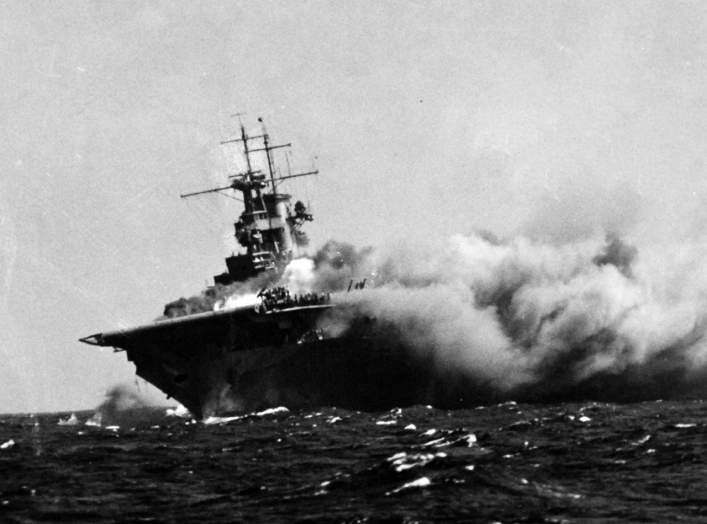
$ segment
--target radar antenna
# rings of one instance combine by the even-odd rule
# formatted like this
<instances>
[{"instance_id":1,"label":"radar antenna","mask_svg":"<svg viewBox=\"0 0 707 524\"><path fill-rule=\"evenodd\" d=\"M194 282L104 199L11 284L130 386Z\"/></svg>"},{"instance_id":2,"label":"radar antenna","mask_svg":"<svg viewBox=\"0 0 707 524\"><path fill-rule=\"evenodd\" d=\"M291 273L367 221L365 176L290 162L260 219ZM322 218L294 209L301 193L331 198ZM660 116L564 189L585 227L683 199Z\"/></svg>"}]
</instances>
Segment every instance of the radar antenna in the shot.
<instances>
[{"instance_id":1,"label":"radar antenna","mask_svg":"<svg viewBox=\"0 0 707 524\"><path fill-rule=\"evenodd\" d=\"M234 255L226 259L228 272L215 276L216 284L226 284L247 279L263 271L281 269L294 256L296 248L308 245L307 235L302 229L303 224L314 219L302 201L298 201L290 208L291 195L278 192L278 184L292 178L319 174L317 170L281 176L276 168L272 151L276 149L291 147L291 143L272 145L262 118L257 119L263 125L261 134L249 136L241 119L242 113L231 115L239 119L240 136L222 141L221 144L240 143L246 163L246 171L228 176L231 180L229 185L182 194L182 198L223 191L230 189L241 192L245 209L234 224L236 240L248 251L243 254ZM266 153L267 173L254 168L251 155L262 151ZM256 139L262 139L262 147L253 147L250 142Z\"/></svg>"}]
</instances>

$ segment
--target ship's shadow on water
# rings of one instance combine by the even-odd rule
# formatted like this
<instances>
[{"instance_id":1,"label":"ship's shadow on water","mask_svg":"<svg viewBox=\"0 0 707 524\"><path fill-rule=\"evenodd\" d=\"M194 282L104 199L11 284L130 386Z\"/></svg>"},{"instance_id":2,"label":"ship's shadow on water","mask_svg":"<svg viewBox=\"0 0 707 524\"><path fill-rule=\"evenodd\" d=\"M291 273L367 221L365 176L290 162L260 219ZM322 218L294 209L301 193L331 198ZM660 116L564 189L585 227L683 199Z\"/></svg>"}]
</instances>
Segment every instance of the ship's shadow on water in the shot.
<instances>
[{"instance_id":1,"label":"ship's shadow on water","mask_svg":"<svg viewBox=\"0 0 707 524\"><path fill-rule=\"evenodd\" d=\"M0 466L5 473L0 480L0 514L2 522L105 522L128 521L168 522L311 521L396 521L560 522L617 520L642 522L703 521L707 516L704 476L707 446L706 405L700 401L626 403L577 403L527 404L508 402L455 411L419 406L376 412L358 412L335 408L301 411L278 409L196 421L186 414L162 408L134 406L113 412L98 424L95 412L0 416Z\"/></svg>"}]
</instances>

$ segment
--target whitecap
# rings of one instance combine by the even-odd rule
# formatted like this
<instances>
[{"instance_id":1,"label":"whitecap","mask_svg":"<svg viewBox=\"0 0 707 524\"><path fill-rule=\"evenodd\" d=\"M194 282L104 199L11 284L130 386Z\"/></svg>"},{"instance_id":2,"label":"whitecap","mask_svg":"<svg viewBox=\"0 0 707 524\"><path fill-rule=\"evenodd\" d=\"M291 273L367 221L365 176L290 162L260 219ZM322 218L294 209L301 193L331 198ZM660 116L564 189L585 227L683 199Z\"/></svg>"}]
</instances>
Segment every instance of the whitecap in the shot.
<instances>
[{"instance_id":1,"label":"whitecap","mask_svg":"<svg viewBox=\"0 0 707 524\"><path fill-rule=\"evenodd\" d=\"M414 454L408 455L403 452L403 456L395 458L394 460L388 459L396 472L401 472L416 467L425 466L436 458L434 454Z\"/></svg>"},{"instance_id":2,"label":"whitecap","mask_svg":"<svg viewBox=\"0 0 707 524\"><path fill-rule=\"evenodd\" d=\"M404 484L400 487L392 491L386 493L386 495L394 494L406 489L415 488L422 488L430 486L432 483L428 477L422 477L408 483Z\"/></svg>"},{"instance_id":3,"label":"whitecap","mask_svg":"<svg viewBox=\"0 0 707 524\"><path fill-rule=\"evenodd\" d=\"M632 443L632 445L637 446L641 445L647 442L651 439L651 435L645 435L645 436Z\"/></svg>"},{"instance_id":4,"label":"whitecap","mask_svg":"<svg viewBox=\"0 0 707 524\"><path fill-rule=\"evenodd\" d=\"M58 422L57 421L57 425L62 426L74 426L79 424L79 421L75 414L76 413L71 413L71 415L65 419L60 418Z\"/></svg>"},{"instance_id":5,"label":"whitecap","mask_svg":"<svg viewBox=\"0 0 707 524\"><path fill-rule=\"evenodd\" d=\"M223 417L215 416L210 416L202 420L201 422L206 425L223 424L243 419L247 417L262 417L281 414L285 413L289 413L289 409L280 405L279 407L271 408L263 410L264 411L250 413L246 415L239 415Z\"/></svg>"},{"instance_id":6,"label":"whitecap","mask_svg":"<svg viewBox=\"0 0 707 524\"><path fill-rule=\"evenodd\" d=\"M474 447L477 443L477 439L474 433L470 433L459 438L449 439L442 437L428 441L422 444L423 447L431 447L431 446L439 448L449 446L454 446L458 447L460 443L465 443L467 447Z\"/></svg>"},{"instance_id":7,"label":"whitecap","mask_svg":"<svg viewBox=\"0 0 707 524\"><path fill-rule=\"evenodd\" d=\"M1 444L0 445L0 449L5 450L5 449L9 449L15 446L16 444L16 442L12 439L9 440Z\"/></svg>"},{"instance_id":8,"label":"whitecap","mask_svg":"<svg viewBox=\"0 0 707 524\"><path fill-rule=\"evenodd\" d=\"M255 413L255 416L266 416L278 414L289 413L290 410L286 407L282 406L277 407L268 409ZM319 415L322 413L318 413L315 415Z\"/></svg>"},{"instance_id":9,"label":"whitecap","mask_svg":"<svg viewBox=\"0 0 707 524\"><path fill-rule=\"evenodd\" d=\"M696 427L697 424L695 423L678 423L674 425L674 427L680 429Z\"/></svg>"},{"instance_id":10,"label":"whitecap","mask_svg":"<svg viewBox=\"0 0 707 524\"><path fill-rule=\"evenodd\" d=\"M96 412L92 417L85 421L84 425L86 426L93 427L101 427L102 417L100 412Z\"/></svg>"},{"instance_id":11,"label":"whitecap","mask_svg":"<svg viewBox=\"0 0 707 524\"><path fill-rule=\"evenodd\" d=\"M225 424L233 421L242 419L242 416L220 417L214 416L210 416L205 419L201 420L204 425L210 425Z\"/></svg>"},{"instance_id":12,"label":"whitecap","mask_svg":"<svg viewBox=\"0 0 707 524\"><path fill-rule=\"evenodd\" d=\"M524 428L528 427L532 425L531 421L525 420L520 420L512 423L507 427L509 428L513 428L515 429L520 428Z\"/></svg>"},{"instance_id":13,"label":"whitecap","mask_svg":"<svg viewBox=\"0 0 707 524\"><path fill-rule=\"evenodd\" d=\"M177 404L177 406L173 408L167 408L165 414L167 416L172 416L182 418L191 418L191 414L187 408L181 404Z\"/></svg>"}]
</instances>

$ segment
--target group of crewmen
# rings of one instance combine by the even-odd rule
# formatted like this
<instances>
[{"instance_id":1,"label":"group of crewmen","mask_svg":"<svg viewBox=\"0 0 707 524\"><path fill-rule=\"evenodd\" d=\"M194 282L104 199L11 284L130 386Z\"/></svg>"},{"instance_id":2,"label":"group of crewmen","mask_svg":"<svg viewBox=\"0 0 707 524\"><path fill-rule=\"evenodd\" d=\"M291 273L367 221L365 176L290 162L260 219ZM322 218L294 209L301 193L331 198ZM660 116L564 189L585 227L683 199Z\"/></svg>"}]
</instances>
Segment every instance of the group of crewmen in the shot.
<instances>
[{"instance_id":1,"label":"group of crewmen","mask_svg":"<svg viewBox=\"0 0 707 524\"><path fill-rule=\"evenodd\" d=\"M276 308L284 308L325 304L330 301L330 293L308 293L291 295L289 290L283 286L269 288L265 288L260 291L257 296L261 299L261 311L267 311Z\"/></svg>"}]
</instances>

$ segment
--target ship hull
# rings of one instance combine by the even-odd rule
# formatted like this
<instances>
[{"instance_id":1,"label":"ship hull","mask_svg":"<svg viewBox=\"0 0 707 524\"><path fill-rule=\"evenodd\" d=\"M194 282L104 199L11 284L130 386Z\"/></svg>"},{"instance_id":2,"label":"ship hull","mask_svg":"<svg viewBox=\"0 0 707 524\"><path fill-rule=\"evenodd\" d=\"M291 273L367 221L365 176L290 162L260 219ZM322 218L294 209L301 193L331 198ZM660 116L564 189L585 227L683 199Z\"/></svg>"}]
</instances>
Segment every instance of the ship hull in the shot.
<instances>
[{"instance_id":1,"label":"ship hull","mask_svg":"<svg viewBox=\"0 0 707 524\"><path fill-rule=\"evenodd\" d=\"M428 403L439 408L459 408L506 400L551 401L555 399L632 401L683 396L704 390L704 375L684 378L684 367L678 361L669 366L662 360L642 369L627 368L624 372L600 374L578 382L560 371L548 374L548 380L536 380L528 385L510 390L501 389L487 379L435 359L434 347L425 352L402 343L405 338L367 317L355 317L337 337L326 330L341 309L320 305L263 312L251 307L234 310L184 316L130 329L96 334L80 340L89 344L114 347L123 350L136 367L136 373L185 406L198 418L216 414L242 413L280 406L294 409L333 406L357 410L380 410Z\"/></svg>"},{"instance_id":2,"label":"ship hull","mask_svg":"<svg viewBox=\"0 0 707 524\"><path fill-rule=\"evenodd\" d=\"M194 356L188 363L189 375L175 375L164 348L135 348L128 351L128 358L135 363L137 374L154 384L190 409L196 416L260 410L271 407L308 408L330 405L354 409L373 410L421 402L427 399L425 389L426 379L422 363L408 357L404 349L384 347L374 341L361 338L336 338L307 343L231 351L228 344L196 347Z\"/></svg>"},{"instance_id":3,"label":"ship hull","mask_svg":"<svg viewBox=\"0 0 707 524\"><path fill-rule=\"evenodd\" d=\"M418 404L455 407L491 400L488 388L472 383L448 370L441 370L432 360L370 329L370 319L366 319L339 336L329 337L322 328L330 312L330 305L259 313L251 307L233 311L193 315L130 329L93 335L82 340L90 344L115 347L125 351L128 359L135 364L137 374L183 404L196 416L254 411L272 407L307 408L334 406L359 410L376 410Z\"/></svg>"}]
</instances>

